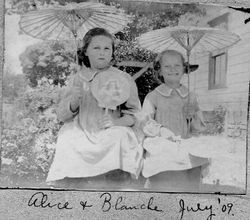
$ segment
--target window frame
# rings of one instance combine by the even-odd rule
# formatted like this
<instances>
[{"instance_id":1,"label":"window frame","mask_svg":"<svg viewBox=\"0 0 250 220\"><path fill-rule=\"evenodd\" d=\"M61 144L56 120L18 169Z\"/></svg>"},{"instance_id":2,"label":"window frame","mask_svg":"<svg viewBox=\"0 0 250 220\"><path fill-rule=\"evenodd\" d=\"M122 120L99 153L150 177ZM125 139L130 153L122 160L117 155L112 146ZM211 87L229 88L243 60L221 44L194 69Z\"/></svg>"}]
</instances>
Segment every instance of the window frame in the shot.
<instances>
[{"instance_id":1,"label":"window frame","mask_svg":"<svg viewBox=\"0 0 250 220\"><path fill-rule=\"evenodd\" d=\"M224 50L217 53L210 53L209 56L209 73L208 88L209 90L218 89L227 88L226 81L227 72L228 56L227 51ZM220 55L225 55L225 63L224 65L225 71L221 77L220 75L221 80L217 83L215 82L216 72L215 67L216 57L222 56ZM218 74L222 74L221 72Z\"/></svg>"}]
</instances>

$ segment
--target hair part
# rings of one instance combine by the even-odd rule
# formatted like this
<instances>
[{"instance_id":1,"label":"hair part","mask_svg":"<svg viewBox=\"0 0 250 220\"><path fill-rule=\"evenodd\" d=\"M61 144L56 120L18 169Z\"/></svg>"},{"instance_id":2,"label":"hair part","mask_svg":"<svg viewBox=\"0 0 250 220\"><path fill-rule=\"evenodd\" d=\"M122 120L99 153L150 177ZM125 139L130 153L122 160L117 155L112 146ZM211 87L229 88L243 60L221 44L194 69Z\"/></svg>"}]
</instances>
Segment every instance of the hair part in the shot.
<instances>
[{"instance_id":1,"label":"hair part","mask_svg":"<svg viewBox=\"0 0 250 220\"><path fill-rule=\"evenodd\" d=\"M78 61L81 66L83 63L86 67L90 67L90 62L88 56L86 56L86 52L88 47L91 42L93 37L100 36L104 36L110 38L112 42L112 61L114 58L114 51L115 47L114 44L115 44L113 35L109 33L106 29L97 27L88 31L83 38L83 47L77 50L78 57Z\"/></svg>"}]
</instances>

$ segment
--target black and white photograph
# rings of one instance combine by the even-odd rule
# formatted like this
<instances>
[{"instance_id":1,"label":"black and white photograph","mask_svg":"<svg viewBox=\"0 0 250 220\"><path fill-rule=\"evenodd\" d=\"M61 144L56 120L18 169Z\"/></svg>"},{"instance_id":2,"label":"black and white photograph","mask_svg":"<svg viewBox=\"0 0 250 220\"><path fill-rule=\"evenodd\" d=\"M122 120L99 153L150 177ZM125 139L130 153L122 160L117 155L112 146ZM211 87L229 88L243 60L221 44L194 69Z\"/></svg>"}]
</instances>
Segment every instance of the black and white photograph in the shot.
<instances>
[{"instance_id":1,"label":"black and white photograph","mask_svg":"<svg viewBox=\"0 0 250 220\"><path fill-rule=\"evenodd\" d=\"M185 3L171 3L167 1L111 0L5 0L5 14L4 65L2 91L2 128L0 170L0 188L9 188L73 190L160 192L245 194L247 185L247 129L249 105L250 75L250 14L248 8L215 4Z\"/></svg>"}]
</instances>

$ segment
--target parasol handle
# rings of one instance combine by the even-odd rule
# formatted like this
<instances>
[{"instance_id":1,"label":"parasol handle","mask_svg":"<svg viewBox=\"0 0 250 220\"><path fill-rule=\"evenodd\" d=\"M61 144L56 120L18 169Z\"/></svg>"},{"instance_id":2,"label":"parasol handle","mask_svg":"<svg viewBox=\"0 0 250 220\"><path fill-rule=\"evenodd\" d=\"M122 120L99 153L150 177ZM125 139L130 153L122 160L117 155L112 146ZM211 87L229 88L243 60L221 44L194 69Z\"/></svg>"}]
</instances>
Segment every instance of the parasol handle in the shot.
<instances>
[{"instance_id":1,"label":"parasol handle","mask_svg":"<svg viewBox=\"0 0 250 220\"><path fill-rule=\"evenodd\" d=\"M188 82L188 105L190 102L190 94L189 96L190 90L190 64L189 66L190 58L190 52L192 51L188 50L187 51L187 66L188 64L187 68Z\"/></svg>"},{"instance_id":2,"label":"parasol handle","mask_svg":"<svg viewBox=\"0 0 250 220\"><path fill-rule=\"evenodd\" d=\"M189 66L190 58L190 54L191 50L187 50L187 66L188 64L187 68L188 82L188 110L189 112L190 99L190 64ZM187 120L186 118L188 127L187 130L187 134L189 138L191 131L191 125L192 117L189 116L189 114L188 112L188 116Z\"/></svg>"},{"instance_id":3,"label":"parasol handle","mask_svg":"<svg viewBox=\"0 0 250 220\"><path fill-rule=\"evenodd\" d=\"M73 33L72 31L74 37L75 47L75 54L76 64L79 65L79 63L77 51L78 47L77 40L77 33Z\"/></svg>"}]
</instances>

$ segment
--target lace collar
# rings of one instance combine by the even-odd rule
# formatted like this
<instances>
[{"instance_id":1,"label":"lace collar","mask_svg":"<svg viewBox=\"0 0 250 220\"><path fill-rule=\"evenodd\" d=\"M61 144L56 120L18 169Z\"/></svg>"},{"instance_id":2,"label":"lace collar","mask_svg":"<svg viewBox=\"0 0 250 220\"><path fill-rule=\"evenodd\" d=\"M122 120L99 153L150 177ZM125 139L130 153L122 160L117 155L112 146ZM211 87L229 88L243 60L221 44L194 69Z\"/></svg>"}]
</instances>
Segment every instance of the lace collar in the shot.
<instances>
[{"instance_id":1,"label":"lace collar","mask_svg":"<svg viewBox=\"0 0 250 220\"><path fill-rule=\"evenodd\" d=\"M183 98L187 97L188 95L188 90L185 86L181 85L179 88L175 88L175 89L169 87L165 84L162 84L156 88L156 91L162 95L168 97L170 96L173 90L174 90Z\"/></svg>"}]
</instances>

